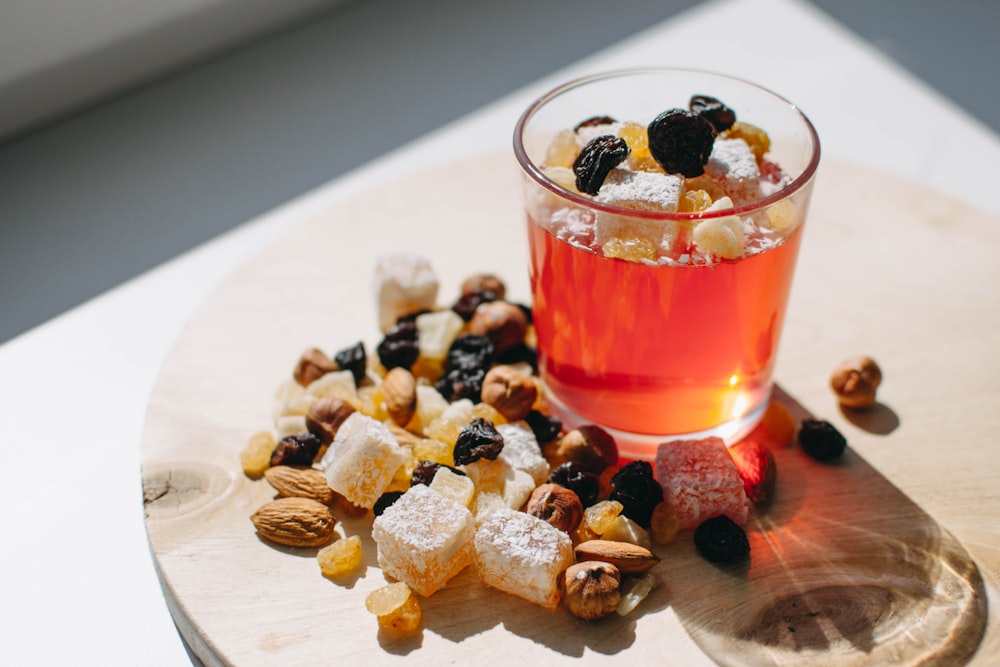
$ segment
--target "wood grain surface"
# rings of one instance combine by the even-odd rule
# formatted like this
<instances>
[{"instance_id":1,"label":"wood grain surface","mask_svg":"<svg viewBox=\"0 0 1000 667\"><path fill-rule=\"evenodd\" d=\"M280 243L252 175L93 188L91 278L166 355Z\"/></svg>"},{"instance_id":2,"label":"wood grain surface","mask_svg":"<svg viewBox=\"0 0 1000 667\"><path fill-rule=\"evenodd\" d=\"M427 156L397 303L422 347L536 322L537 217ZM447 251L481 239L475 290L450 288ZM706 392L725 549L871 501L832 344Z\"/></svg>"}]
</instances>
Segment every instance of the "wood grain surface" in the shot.
<instances>
[{"instance_id":1,"label":"wood grain surface","mask_svg":"<svg viewBox=\"0 0 1000 667\"><path fill-rule=\"evenodd\" d=\"M151 548L169 607L183 636L204 663L245 665L358 663L483 664L597 662L604 664L741 665L995 664L1000 657L997 596L1000 591L1000 521L998 376L1000 221L936 193L849 165L828 162L821 169L807 228L778 364L776 397L800 417L813 415L833 421L851 442L842 462L818 464L794 446L777 451L778 490L773 502L750 518L751 562L735 569L711 565L696 554L689 532L658 552L664 559L654 570L662 584L633 614L589 624L486 588L469 569L423 603L425 629L414 639L395 643L381 636L363 601L367 593L383 584L367 517L343 517L337 532L363 535L367 567L345 584L323 579L311 549L279 549L258 539L248 517L274 495L266 483L243 477L237 455L251 434L270 427L274 392L307 346L334 351L362 339L371 348L378 338L371 281L375 258L387 252L414 250L431 259L442 281L441 302L452 300L464 275L487 269L504 277L515 300L528 299L526 249L515 166L507 155L487 155L476 161L439 166L345 200L301 224L230 277L198 311L167 357L151 399L141 446L146 522ZM861 414L840 411L826 384L839 360L862 352L878 359L885 376L878 406Z\"/></svg>"}]
</instances>

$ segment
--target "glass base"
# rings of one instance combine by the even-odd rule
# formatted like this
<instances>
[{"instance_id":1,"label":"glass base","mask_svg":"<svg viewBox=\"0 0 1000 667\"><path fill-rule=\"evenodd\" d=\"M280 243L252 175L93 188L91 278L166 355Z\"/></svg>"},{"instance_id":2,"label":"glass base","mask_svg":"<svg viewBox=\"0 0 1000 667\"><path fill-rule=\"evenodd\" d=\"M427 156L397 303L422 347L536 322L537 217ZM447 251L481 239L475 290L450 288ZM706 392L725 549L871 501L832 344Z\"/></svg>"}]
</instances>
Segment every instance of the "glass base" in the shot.
<instances>
[{"instance_id":1,"label":"glass base","mask_svg":"<svg viewBox=\"0 0 1000 667\"><path fill-rule=\"evenodd\" d=\"M738 442L749 434L760 422L768 405L772 391L770 387L750 410L740 417L705 430L687 433L658 435L635 433L599 425L615 438L621 459L654 461L658 446L662 443L678 440L701 439L713 436L721 438L729 446ZM556 398L552 392L543 387L545 404L552 415L559 418L567 430L595 422L580 416Z\"/></svg>"}]
</instances>

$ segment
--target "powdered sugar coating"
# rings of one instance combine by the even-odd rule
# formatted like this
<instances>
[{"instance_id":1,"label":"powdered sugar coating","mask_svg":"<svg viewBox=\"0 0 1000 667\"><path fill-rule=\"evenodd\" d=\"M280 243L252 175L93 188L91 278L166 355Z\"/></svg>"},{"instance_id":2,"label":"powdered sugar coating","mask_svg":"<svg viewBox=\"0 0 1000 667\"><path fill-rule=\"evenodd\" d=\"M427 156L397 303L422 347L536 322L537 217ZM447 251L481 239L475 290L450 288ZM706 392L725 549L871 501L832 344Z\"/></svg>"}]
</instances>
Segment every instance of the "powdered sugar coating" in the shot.
<instances>
[{"instance_id":1,"label":"powdered sugar coating","mask_svg":"<svg viewBox=\"0 0 1000 667\"><path fill-rule=\"evenodd\" d=\"M533 479L536 486L546 482L550 469L548 461L542 456L540 447L533 432L524 421L497 425L497 430L504 439L504 446L498 458L513 468L527 472Z\"/></svg>"},{"instance_id":2,"label":"powdered sugar coating","mask_svg":"<svg viewBox=\"0 0 1000 667\"><path fill-rule=\"evenodd\" d=\"M759 190L760 173L755 156L746 141L741 138L727 139L717 138L708 161L705 166L705 171L712 179L721 183L737 205L748 203L758 198Z\"/></svg>"},{"instance_id":3,"label":"powdered sugar coating","mask_svg":"<svg viewBox=\"0 0 1000 667\"><path fill-rule=\"evenodd\" d=\"M359 412L350 415L339 428L333 441L320 463L330 488L339 493L356 505L371 508L392 480L394 475L406 458L406 453L395 437L384 424Z\"/></svg>"},{"instance_id":4,"label":"powdered sugar coating","mask_svg":"<svg viewBox=\"0 0 1000 667\"><path fill-rule=\"evenodd\" d=\"M683 180L678 176L659 173L629 171L624 169L613 169L595 199L602 203L635 210L659 212L676 212L683 188ZM602 212L597 212L594 243L600 247L613 238L639 238L648 240L657 248L671 246L678 230L678 225L675 221L650 219Z\"/></svg>"},{"instance_id":5,"label":"powdered sugar coating","mask_svg":"<svg viewBox=\"0 0 1000 667\"><path fill-rule=\"evenodd\" d=\"M740 526L746 523L748 512L748 503L741 478L723 440L715 436L699 440L673 441L659 444L655 462L655 475L664 491L664 501L676 509L679 516L681 530L694 529L707 519L724 514Z\"/></svg>"}]
</instances>

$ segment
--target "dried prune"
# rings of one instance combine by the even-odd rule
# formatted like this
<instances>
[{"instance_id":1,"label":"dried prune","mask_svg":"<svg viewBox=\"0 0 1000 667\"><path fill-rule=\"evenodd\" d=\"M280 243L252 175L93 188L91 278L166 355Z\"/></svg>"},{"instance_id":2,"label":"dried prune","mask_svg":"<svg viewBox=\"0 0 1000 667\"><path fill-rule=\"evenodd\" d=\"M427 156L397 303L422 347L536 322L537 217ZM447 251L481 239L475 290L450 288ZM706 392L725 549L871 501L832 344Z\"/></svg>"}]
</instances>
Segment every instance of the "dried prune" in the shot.
<instances>
[{"instance_id":1,"label":"dried prune","mask_svg":"<svg viewBox=\"0 0 1000 667\"><path fill-rule=\"evenodd\" d=\"M480 402L483 383L487 372L485 368L467 368L457 367L446 372L434 385L436 390L448 401L452 402L463 399L468 399L476 403Z\"/></svg>"},{"instance_id":2,"label":"dried prune","mask_svg":"<svg viewBox=\"0 0 1000 667\"><path fill-rule=\"evenodd\" d=\"M578 123L574 128L574 132L580 130L581 128L592 127L611 124L617 122L613 117L597 115L588 118Z\"/></svg>"},{"instance_id":3,"label":"dried prune","mask_svg":"<svg viewBox=\"0 0 1000 667\"><path fill-rule=\"evenodd\" d=\"M321 440L311 433L303 433L285 437L277 443L272 453L270 461L270 466L286 465L293 466L297 465L311 466L321 446Z\"/></svg>"},{"instance_id":4,"label":"dried prune","mask_svg":"<svg viewBox=\"0 0 1000 667\"><path fill-rule=\"evenodd\" d=\"M693 95L688 103L690 111L706 118L713 126L718 134L728 129L736 122L736 115L734 111L715 97L704 95Z\"/></svg>"},{"instance_id":5,"label":"dried prune","mask_svg":"<svg viewBox=\"0 0 1000 667\"><path fill-rule=\"evenodd\" d=\"M470 321L477 307L483 303L495 301L501 298L495 290L488 289L478 291L464 294L453 304L452 309L457 314L466 322Z\"/></svg>"},{"instance_id":6,"label":"dried prune","mask_svg":"<svg viewBox=\"0 0 1000 667\"><path fill-rule=\"evenodd\" d=\"M804 451L814 459L825 462L830 461L840 456L846 447L846 438L830 422L823 420L803 419L798 435L798 441Z\"/></svg>"},{"instance_id":7,"label":"dried prune","mask_svg":"<svg viewBox=\"0 0 1000 667\"><path fill-rule=\"evenodd\" d=\"M750 546L745 531L728 517L723 514L705 521L699 525L694 534L694 543L701 555L708 561L719 564L732 564L743 560L750 554Z\"/></svg>"},{"instance_id":8,"label":"dried prune","mask_svg":"<svg viewBox=\"0 0 1000 667\"><path fill-rule=\"evenodd\" d=\"M597 193L604 182L609 172L628 157L630 150L625 140L613 135L603 135L593 139L583 147L573 164L573 170L576 176L576 183L578 191L593 195Z\"/></svg>"},{"instance_id":9,"label":"dried prune","mask_svg":"<svg viewBox=\"0 0 1000 667\"><path fill-rule=\"evenodd\" d=\"M650 151L653 157L664 169L667 173L678 173L690 178L702 175L713 146L716 132L711 122L698 114L682 109L671 109L659 115L647 127Z\"/></svg>"},{"instance_id":10,"label":"dried prune","mask_svg":"<svg viewBox=\"0 0 1000 667\"><path fill-rule=\"evenodd\" d=\"M360 385L366 376L367 362L366 353L363 342L359 342L351 347L341 350L335 354L334 360L342 370L348 370L352 372L356 386Z\"/></svg>"},{"instance_id":11,"label":"dried prune","mask_svg":"<svg viewBox=\"0 0 1000 667\"><path fill-rule=\"evenodd\" d=\"M435 475L440 468L444 467L456 474L465 476L465 473L457 468L436 462L424 460L419 462L412 472L410 482L411 487L419 484L428 485L432 482Z\"/></svg>"},{"instance_id":12,"label":"dried prune","mask_svg":"<svg viewBox=\"0 0 1000 667\"><path fill-rule=\"evenodd\" d=\"M496 460L504 447L504 440L491 421L481 418L475 418L461 431L456 441L454 449L454 460L457 465L465 465L483 458L490 460Z\"/></svg>"},{"instance_id":13,"label":"dried prune","mask_svg":"<svg viewBox=\"0 0 1000 667\"><path fill-rule=\"evenodd\" d=\"M387 491L380 496L376 501L373 507L373 513L376 517L381 515L387 508L393 504L403 495L403 491Z\"/></svg>"},{"instance_id":14,"label":"dried prune","mask_svg":"<svg viewBox=\"0 0 1000 667\"><path fill-rule=\"evenodd\" d=\"M598 477L580 464L572 462L566 462L553 469L548 478L549 482L565 487L575 492L579 498L583 507L588 507L596 503L599 496L600 486Z\"/></svg>"},{"instance_id":15,"label":"dried prune","mask_svg":"<svg viewBox=\"0 0 1000 667\"><path fill-rule=\"evenodd\" d=\"M418 337L418 331L415 323L411 320L401 320L386 333L376 350L380 361L387 371L397 367L409 369L419 356Z\"/></svg>"},{"instance_id":16,"label":"dried prune","mask_svg":"<svg viewBox=\"0 0 1000 667\"><path fill-rule=\"evenodd\" d=\"M651 514L656 505L663 501L663 494L662 487L654 478L651 464L646 461L631 461L620 468L611 479L612 490L608 499L620 502L623 507L622 513L643 527L649 527Z\"/></svg>"},{"instance_id":17,"label":"dried prune","mask_svg":"<svg viewBox=\"0 0 1000 667\"><path fill-rule=\"evenodd\" d=\"M545 444L554 440L562 432L562 422L556 417L548 415L537 410L531 410L525 418L526 421L540 444Z\"/></svg>"},{"instance_id":18,"label":"dried prune","mask_svg":"<svg viewBox=\"0 0 1000 667\"><path fill-rule=\"evenodd\" d=\"M447 355L447 369L459 368L468 369L487 369L493 363L494 347L491 341L485 336L473 334L464 334L455 339L449 348Z\"/></svg>"}]
</instances>

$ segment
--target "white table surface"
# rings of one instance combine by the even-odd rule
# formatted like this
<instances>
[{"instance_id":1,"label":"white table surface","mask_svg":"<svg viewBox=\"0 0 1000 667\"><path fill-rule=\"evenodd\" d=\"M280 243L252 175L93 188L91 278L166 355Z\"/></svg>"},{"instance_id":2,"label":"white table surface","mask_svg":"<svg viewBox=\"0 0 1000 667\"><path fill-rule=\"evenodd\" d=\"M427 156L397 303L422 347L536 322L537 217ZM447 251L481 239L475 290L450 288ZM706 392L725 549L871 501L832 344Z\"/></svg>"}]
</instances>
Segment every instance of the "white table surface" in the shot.
<instances>
[{"instance_id":1,"label":"white table surface","mask_svg":"<svg viewBox=\"0 0 1000 667\"><path fill-rule=\"evenodd\" d=\"M1000 215L994 180L1000 172L1000 138L813 9L793 0L725 0L700 6L558 72L430 135L120 286L0 347L0 435L8 471L0 492L0 664L185 664L190 660L168 614L154 570L144 530L138 449L146 405L165 353L196 307L229 273L313 210L324 209L370 185L386 183L424 165L508 147L516 116L536 96L568 78L600 70L649 65L700 67L748 78L777 91L799 104L819 128L825 157L861 164L947 193L992 214ZM987 307L996 307L993 286L983 286Z\"/></svg>"}]
</instances>

